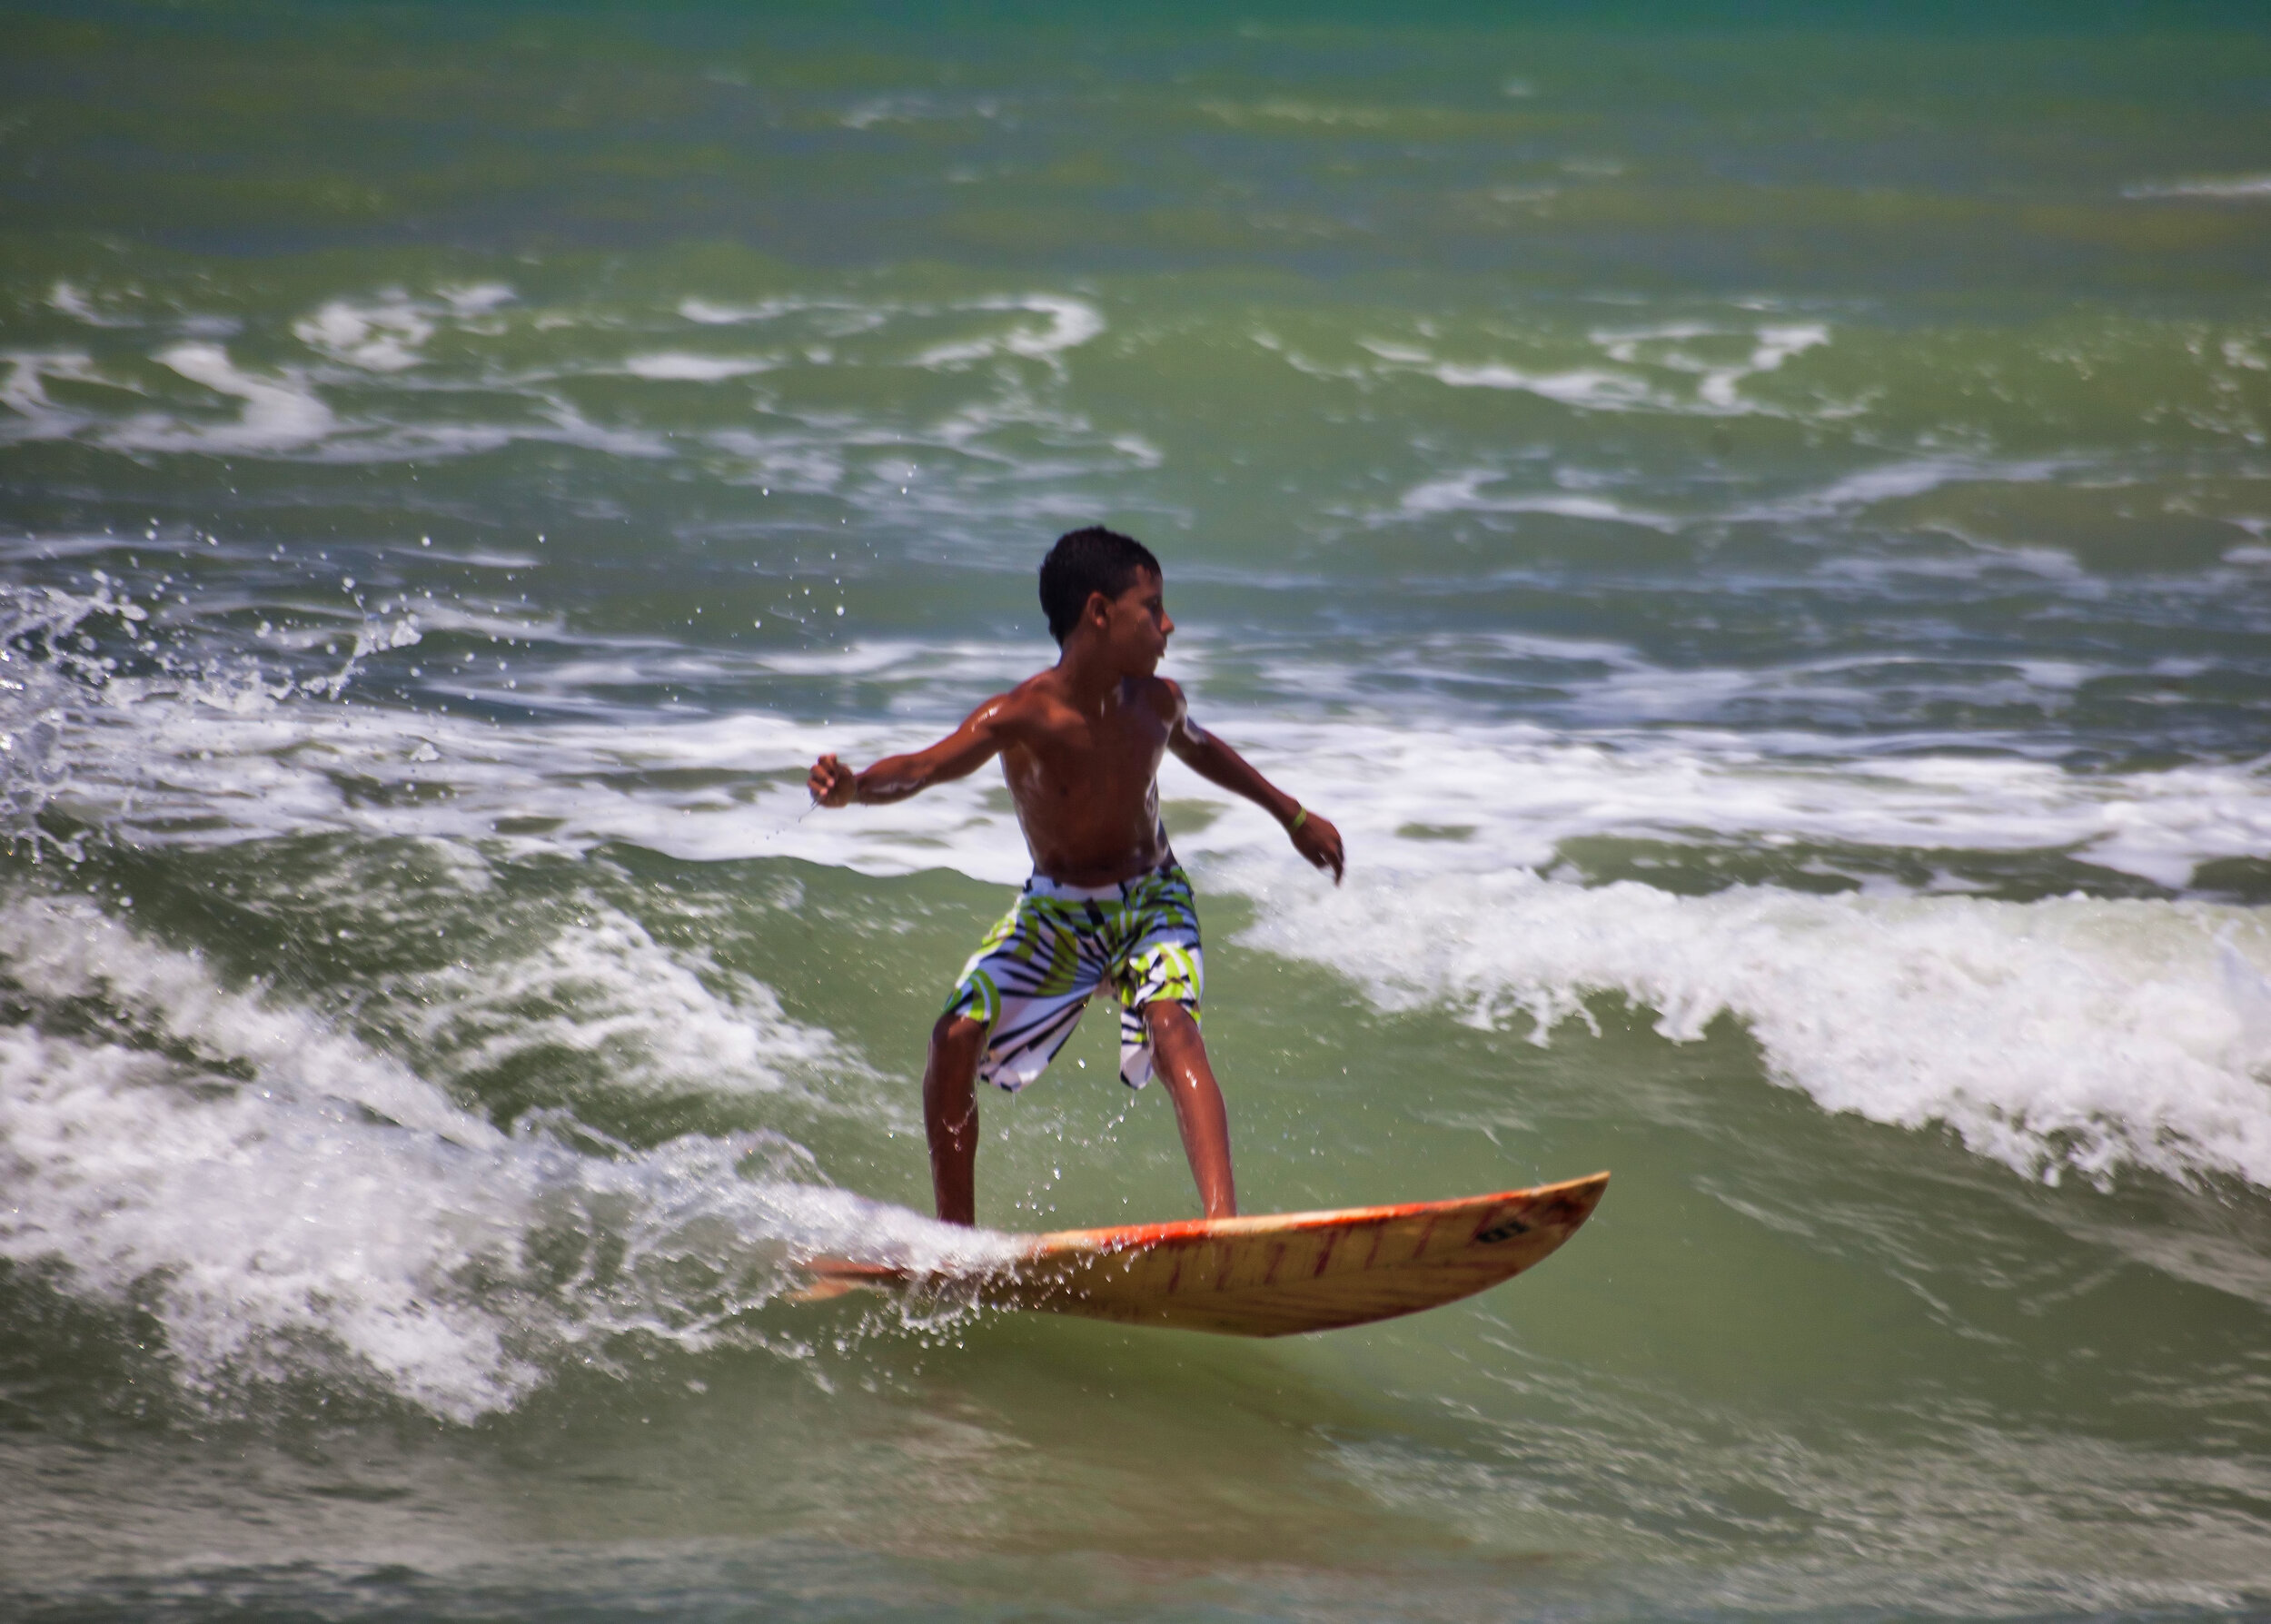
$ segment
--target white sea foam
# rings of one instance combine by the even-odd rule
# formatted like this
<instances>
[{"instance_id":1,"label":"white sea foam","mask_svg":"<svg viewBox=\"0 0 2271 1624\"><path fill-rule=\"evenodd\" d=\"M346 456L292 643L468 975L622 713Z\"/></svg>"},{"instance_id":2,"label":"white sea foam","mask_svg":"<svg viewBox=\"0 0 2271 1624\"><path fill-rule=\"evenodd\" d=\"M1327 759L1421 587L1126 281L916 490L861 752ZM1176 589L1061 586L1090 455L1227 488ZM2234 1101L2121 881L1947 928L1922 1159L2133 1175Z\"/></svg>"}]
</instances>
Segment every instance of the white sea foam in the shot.
<instances>
[{"instance_id":1,"label":"white sea foam","mask_svg":"<svg viewBox=\"0 0 2271 1624\"><path fill-rule=\"evenodd\" d=\"M144 450L208 450L215 451L270 451L301 447L329 435L336 421L333 412L300 375L260 376L236 367L223 346L211 343L183 343L160 352L156 359L190 381L244 403L234 423L194 426L178 421L122 424L110 436L115 442Z\"/></svg>"},{"instance_id":2,"label":"white sea foam","mask_svg":"<svg viewBox=\"0 0 2271 1624\"><path fill-rule=\"evenodd\" d=\"M779 316L812 308L808 301L786 298L764 301L752 305L735 305L699 297L687 297L677 305L678 313L686 320L702 325L729 325L767 322Z\"/></svg>"},{"instance_id":3,"label":"white sea foam","mask_svg":"<svg viewBox=\"0 0 2271 1624\"><path fill-rule=\"evenodd\" d=\"M1010 315L1012 321L983 322L988 331L926 345L912 352L878 357L930 369L958 370L1000 356L1016 356L1057 365L1062 353L1091 342L1106 329L1102 314L1087 301L1059 293L1036 292L984 297L944 302L879 301L873 303L780 297L742 306L698 296L683 299L676 309L684 320L704 326L773 323L796 315L828 319L832 337L868 332L888 333L895 325L935 323L941 319ZM1045 317L1044 326L1015 317Z\"/></svg>"},{"instance_id":4,"label":"white sea foam","mask_svg":"<svg viewBox=\"0 0 2271 1624\"><path fill-rule=\"evenodd\" d=\"M1101 313L1086 302L1061 295L1029 294L1019 297L981 300L959 308L967 310L1027 312L1047 317L1048 326L1037 332L1025 323L1015 323L1003 334L933 347L917 358L917 364L927 367L956 367L1007 353L1054 362L1062 352L1086 343L1103 332L1106 327Z\"/></svg>"},{"instance_id":5,"label":"white sea foam","mask_svg":"<svg viewBox=\"0 0 2271 1624\"><path fill-rule=\"evenodd\" d=\"M2271 777L2257 766L2198 766L2130 775L2076 776L2045 762L1962 755L1822 761L1798 738L1785 756L1753 738L1700 729L1629 734L1607 728L1590 737L1526 725L1467 723L1453 728L1353 720L1328 725L1258 718L1221 723L1274 772L1331 786L1344 824L1384 851L1409 847L1394 832L1406 825L1472 827L1473 840L1396 858L1461 872L1551 866L1561 844L1582 836L1732 840L1771 846L1804 842L1897 850L2058 851L2171 886L2185 885L2198 862L2252 854L2271 844ZM1691 678L1649 671L1670 686Z\"/></svg>"},{"instance_id":6,"label":"white sea foam","mask_svg":"<svg viewBox=\"0 0 2271 1624\"><path fill-rule=\"evenodd\" d=\"M1537 365L1506 361L1445 358L1439 345L1366 338L1357 345L1379 360L1376 373L1421 373L1451 387L1515 391L1586 411L1733 415L1779 410L1744 397L1740 388L1747 381L1778 371L1792 359L1832 342L1827 324L1786 322L1738 327L1702 322L1681 322L1641 327L1595 330L1585 336L1600 361ZM1288 361L1322 377L1356 375L1304 361L1287 352Z\"/></svg>"},{"instance_id":7,"label":"white sea foam","mask_svg":"<svg viewBox=\"0 0 2271 1624\"><path fill-rule=\"evenodd\" d=\"M1046 658L1046 646L867 642L836 651L695 652L640 640L607 645L583 638L577 655L513 675L516 697L599 709L599 719L510 729L435 713L302 704L272 677L253 680L238 667L25 691L6 715L66 735L73 793L158 822L223 807L248 821L228 838L305 824L449 837L480 833L499 817L559 818L567 841L630 837L688 856L721 857L769 849L888 873L946 863L1007 878L1022 860L1013 824L965 785L897 807L757 837L802 803L786 786L745 801L714 788L675 800L595 788L590 775L721 767L747 771L757 785L793 772L826 748L858 756L906 748ZM1267 715L1216 718L1283 770L1333 787L1364 836L1389 842L1404 823L1475 827L1480 862L1549 866L1560 842L1588 835L1831 844L1909 850L2057 851L2177 887L2205 860L2254 855L2271 844L2271 782L2259 766L2203 764L2144 773L2079 775L2024 758L1913 754L1857 758L1833 739L1622 726L1627 718L1709 717L1731 697L1840 681L1857 657L1765 672L1663 670L1610 643L1495 639L1487 647L1415 645L1399 672L1452 677L1472 670L1476 659L1579 662L1570 711L1599 719L1580 730L1485 720L1347 718L1329 725ZM824 728L765 710L694 717L626 731L599 697L616 685L722 678L734 672L849 678L922 695L933 721L868 720ZM528 639L567 637L557 624L481 614L440 602L356 622L357 659L447 628ZM421 740L446 750L452 797L342 801L334 769L389 778ZM106 591L95 599L47 592L10 599L19 637L117 611ZM2083 673L2063 665L2008 677L2030 694L2067 693ZM505 673L451 678L501 699ZM1206 649L1195 643L1175 657L1203 685ZM1287 672L1290 687L1331 698L1323 675Z\"/></svg>"},{"instance_id":8,"label":"white sea foam","mask_svg":"<svg viewBox=\"0 0 2271 1624\"><path fill-rule=\"evenodd\" d=\"M515 289L504 282L489 282L441 287L435 291L459 316L479 316L487 314L515 300L518 296Z\"/></svg>"},{"instance_id":9,"label":"white sea foam","mask_svg":"<svg viewBox=\"0 0 2271 1624\"><path fill-rule=\"evenodd\" d=\"M2080 847L2089 857L2178 881L2202 850L2257 851L2271 836L2271 796L2258 775L2208 768L2103 785L2031 763L1950 758L1811 770L1684 741L1583 747L1542 732L1477 738L1359 726L1314 730L1228 718L1222 725L1271 772L1342 823L1357 867L1341 896L1284 863L1277 833L1243 807L1179 845L1205 877L1256 896L1264 946L1334 965L1389 1004L1443 999L1478 1015L1528 1009L1550 1026L1592 991L1622 992L1661 1012L1669 1035L1692 1038L1722 1009L1752 1027L1777 1076L1833 1108L1910 1128L1943 1122L1976 1150L2030 1173L2103 1175L2123 1163L2183 1175L2216 1170L2271 1185L2271 1097L2256 1079L2271 1062L2261 979L2271 948L2254 914L2194 904L2066 899L2018 905L1957 896L1806 896L1758 887L1688 899L1629 883L1594 889L1540 878L1562 839L1582 833L1746 836L1904 847ZM802 797L786 782L744 823L721 798L640 824L667 847L789 853L878 873L945 864L1005 884L1020 875L1024 856L1010 820L964 785L895 809L817 814L768 833L750 825L793 813ZM797 740L739 725L732 748L794 769ZM917 736L838 728L829 741L863 760ZM1190 799L1214 792L1171 767L1165 792ZM1426 837L1463 825L1467 840Z\"/></svg>"},{"instance_id":10,"label":"white sea foam","mask_svg":"<svg viewBox=\"0 0 2271 1624\"><path fill-rule=\"evenodd\" d=\"M8 368L5 381L0 381L0 401L20 420L4 431L9 438L50 439L67 437L89 421L85 414L63 408L47 394L46 382L51 380L87 382L108 382L88 354L74 351L0 352Z\"/></svg>"},{"instance_id":11,"label":"white sea foam","mask_svg":"<svg viewBox=\"0 0 2271 1624\"><path fill-rule=\"evenodd\" d=\"M1817 490L1737 511L1732 517L1769 520L1830 517L1868 508L1882 502L1922 495L1948 486L1967 482L2033 483L2054 478L2066 464L2050 460L1992 462L1978 459L1935 457L1892 461L1847 474Z\"/></svg>"},{"instance_id":12,"label":"white sea foam","mask_svg":"<svg viewBox=\"0 0 2271 1624\"><path fill-rule=\"evenodd\" d=\"M1592 889L1552 878L1563 844L1584 837L1899 853L2055 853L2181 887L2199 862L2271 849L2271 777L2259 763L2082 776L2015 757L1841 754L1834 741L1681 729L1567 728L1353 712L1333 721L1210 708L1200 685L1199 712L1280 782L1341 825L1353 857L1351 889L1338 901L1285 866L1282 835L1242 802L1177 846L1205 878L1256 896L1264 942L1338 965L1388 1002L1439 997L1487 1015L1521 1007L1558 1021L1585 991L1623 992L1662 1012L1667 1032L1690 1036L1718 1009L1749 1022L1780 1076L1828 1105L1907 1125L1944 1121L1980 1151L2028 1170L2211 1169L2271 1183L2255 1074L2266 1063L2253 980L2271 960L2255 914L2197 904L2069 898L2028 904L1902 893L1882 879L1862 894L1817 897L1762 887L1685 898L1629 883ZM860 761L928 741L960 702L1012 679L1044 650L876 642L842 656L768 654L785 677L852 676L924 692L924 715L820 726L765 711L623 725L616 714L504 728L458 717L331 705L212 678L195 700L149 688L77 708L32 695L7 730L23 738L17 783L137 839L226 840L322 828L459 842L495 841L501 822L571 848L620 838L692 859L785 855L879 875L947 866L1000 884L1021 878L1027 862L1015 821L981 776L891 807L808 813L801 772L824 749ZM760 1090L812 1065L754 988L735 995L700 965L614 964L650 945L601 936L548 947L514 974L545 985L645 982L718 1017L687 1020L684 1055L655 1050L658 1085L721 1065ZM1507 647L1503 657L1600 666L1602 681L1669 684L1658 708L1697 679L1655 670L1612 643ZM609 1043L615 1005L600 996L566 1045ZM1220 794L1171 761L1162 779L1168 798L1221 801ZM624 675L652 674L646 654L626 649ZM738 1021L758 1033L762 1056L726 1029Z\"/></svg>"},{"instance_id":13,"label":"white sea foam","mask_svg":"<svg viewBox=\"0 0 2271 1624\"><path fill-rule=\"evenodd\" d=\"M655 381L718 381L761 373L779 364L776 359L765 357L729 357L699 355L672 352L636 354L625 360L622 370L633 376Z\"/></svg>"},{"instance_id":14,"label":"white sea foam","mask_svg":"<svg viewBox=\"0 0 2271 1624\"><path fill-rule=\"evenodd\" d=\"M435 332L434 322L421 307L399 294L370 303L335 299L293 324L293 332L302 342L322 353L372 371L397 371L420 364L423 357L418 352Z\"/></svg>"},{"instance_id":15,"label":"white sea foam","mask_svg":"<svg viewBox=\"0 0 2271 1624\"><path fill-rule=\"evenodd\" d=\"M660 1093L777 1093L819 1075L862 1069L827 1033L788 1019L773 990L743 973L722 969L705 953L665 949L641 924L595 896L580 899L572 924L505 964L457 965L421 976L427 1039L449 1055L451 1074L463 1076L527 1055L562 1051L603 1057L613 1089Z\"/></svg>"},{"instance_id":16,"label":"white sea foam","mask_svg":"<svg viewBox=\"0 0 2271 1624\"><path fill-rule=\"evenodd\" d=\"M52 286L46 301L51 307L86 325L100 328L136 325L134 318L110 313L99 306L86 292L69 281L59 279Z\"/></svg>"},{"instance_id":17,"label":"white sea foam","mask_svg":"<svg viewBox=\"0 0 2271 1624\"><path fill-rule=\"evenodd\" d=\"M1323 104L1280 96L1248 104L1211 100L1196 104L1200 110L1235 127L1254 120L1365 129L1383 127L1399 117L1399 112L1381 107ZM1423 120L1428 115L1422 112L1415 116ZM1400 116L1414 117L1408 110Z\"/></svg>"},{"instance_id":18,"label":"white sea foam","mask_svg":"<svg viewBox=\"0 0 2271 1624\"><path fill-rule=\"evenodd\" d=\"M1962 897L1809 896L1761 886L1685 898L1628 882L1589 890L1516 870L1446 875L1357 874L1341 893L1318 886L1274 862L1238 876L1267 906L1250 939L1274 950L1333 965L1391 1006L1447 1001L1483 1025L1520 1016L1542 1042L1560 1022L1583 1017L1587 994L1618 993L1659 1012L1658 1031L1691 1042L1722 1013L1743 1020L1762 1047L1772 1074L1823 1105L1911 1130L1944 1124L1971 1149L2031 1175L2107 1177L2124 1164L2185 1178L2213 1171L2271 1187L2271 935L2253 912L2197 905L2060 899L2022 905Z\"/></svg>"},{"instance_id":19,"label":"white sea foam","mask_svg":"<svg viewBox=\"0 0 2271 1624\"><path fill-rule=\"evenodd\" d=\"M1708 368L1698 390L1700 397L1712 404L1731 410L1740 403L1736 391L1740 382L1750 377L1777 370L1788 360L1830 341L1828 328L1818 324L1769 326L1759 331L1757 345L1745 361L1734 366Z\"/></svg>"},{"instance_id":20,"label":"white sea foam","mask_svg":"<svg viewBox=\"0 0 2271 1624\"><path fill-rule=\"evenodd\" d=\"M2135 183L2123 189L2123 196L2134 199L2191 198L2233 201L2271 201L2271 173L2218 177L2206 177L2169 182Z\"/></svg>"},{"instance_id":21,"label":"white sea foam","mask_svg":"<svg viewBox=\"0 0 2271 1624\"><path fill-rule=\"evenodd\" d=\"M628 1331L700 1347L728 1332L728 1321L795 1282L794 1259L823 1251L925 1263L998 1254L1007 1243L808 1183L810 1158L780 1135L687 1136L646 1152L593 1155L554 1139L538 1121L504 1134L402 1065L274 1001L223 988L194 958L158 946L80 900L17 898L0 918L0 971L31 1001L93 1000L171 1046L54 1035L33 1025L0 1028L0 1157L9 1197L0 1214L0 1256L64 1266L72 1290L105 1301L143 1302L164 1324L168 1352L191 1387L221 1387L315 1368L381 1386L443 1416L464 1421L511 1403L562 1360ZM530 1273L530 1247L580 1249L585 1269L561 1282ZM593 1272L600 1249L621 1253L603 1280Z\"/></svg>"},{"instance_id":22,"label":"white sea foam","mask_svg":"<svg viewBox=\"0 0 2271 1624\"><path fill-rule=\"evenodd\" d=\"M397 288L372 297L336 297L292 324L294 336L321 355L368 371L385 373L403 371L425 362L424 346L442 328L492 335L502 329L488 317L516 297L513 288L500 282L441 287L429 299L415 298Z\"/></svg>"},{"instance_id":23,"label":"white sea foam","mask_svg":"<svg viewBox=\"0 0 2271 1624\"><path fill-rule=\"evenodd\" d=\"M994 520L1001 507L987 488L1015 480L1022 505L1050 519L1094 509L1093 492L1048 489L1160 463L1164 454L1138 433L1097 427L1063 403L1067 354L1105 332L1105 319L1091 301L1046 291L932 301L782 297L744 305L686 297L671 315L648 312L634 319L558 316L570 326L629 326L647 337L612 353L564 353L553 365L533 367L495 341L555 321L555 313L508 313L518 294L501 282L328 297L290 322L308 365L251 359L252 346L221 335L180 340L194 321L172 322L176 340L145 354L129 341L0 352L0 441L68 440L137 456L156 451L345 464L481 456L518 441L570 445L618 459L684 460L727 483L844 496L905 519ZM835 367L909 368L968 375L963 398L913 421L888 410L880 419L803 399L797 376L768 383L760 425L657 431L580 382L607 376L708 384ZM701 343L655 342L656 325L768 324L769 345L744 354L717 354ZM491 401L501 396L510 405L470 418L428 410L436 400ZM166 372L229 399L233 416L164 380Z\"/></svg>"},{"instance_id":24,"label":"white sea foam","mask_svg":"<svg viewBox=\"0 0 2271 1624\"><path fill-rule=\"evenodd\" d=\"M1743 408L1737 388L1746 379L1779 370L1787 361L1831 341L1829 328L1820 323L1768 324L1745 332L1701 322L1675 322L1648 327L1597 331L1589 336L1611 359L1628 365L1651 365L1697 376L1696 397L1710 406L1731 411ZM1750 345L1747 355L1731 361L1713 358L1703 350L1729 340Z\"/></svg>"},{"instance_id":25,"label":"white sea foam","mask_svg":"<svg viewBox=\"0 0 2271 1624\"><path fill-rule=\"evenodd\" d=\"M1349 886L1335 894L1289 864L1266 824L1240 809L1184 845L1211 871L1262 903L1257 943L1335 966L1389 1005L1447 1002L1485 1023L1520 1013L1543 1035L1594 993L1621 993L1659 1012L1666 1035L1691 1040L1721 1012L1749 1025L1777 1077L1823 1104L1910 1129L1944 1123L1973 1149L2032 1174L2104 1176L2122 1164L2186 1176L2213 1170L2271 1186L2271 936L2256 912L2196 904L2067 898L2019 904L1957 896L1808 896L1758 886L1688 898L1628 882L1593 889L1542 876L1562 839L1582 833L1651 834L1672 840L1745 831L1770 845L1797 838L1889 847L2079 848L2094 860L2180 883L2204 845L2244 854L2271 839L2271 782L2246 769L2198 768L2126 778L2118 789L2034 763L1952 757L1813 767L1674 738L1581 747L1555 735L1294 728L1255 723L1227 728L1270 771L1340 822L1354 857ZM1466 840L1403 837L1447 828L1472 830Z\"/></svg>"},{"instance_id":26,"label":"white sea foam","mask_svg":"<svg viewBox=\"0 0 2271 1624\"><path fill-rule=\"evenodd\" d=\"M948 99L921 94L875 96L859 102L838 115L846 127L862 131L880 124L967 120L970 118L991 120L1000 116L1003 105L997 98Z\"/></svg>"},{"instance_id":27,"label":"white sea foam","mask_svg":"<svg viewBox=\"0 0 2271 1624\"><path fill-rule=\"evenodd\" d=\"M1678 528L1678 521L1663 515L1625 507L1607 498L1568 491L1486 492L1484 486L1502 484L1508 477L1496 470L1482 469L1427 480L1404 492L1399 505L1402 515L1413 516L1456 511L1520 514L1535 513L1636 525L1669 533Z\"/></svg>"},{"instance_id":28,"label":"white sea foam","mask_svg":"<svg viewBox=\"0 0 2271 1624\"><path fill-rule=\"evenodd\" d=\"M1642 379L1601 369L1580 368L1547 372L1529 371L1499 362L1471 364L1439 362L1426 369L1440 381L1453 388L1483 388L1529 392L1557 402L1595 410L1625 411L1664 403Z\"/></svg>"}]
</instances>

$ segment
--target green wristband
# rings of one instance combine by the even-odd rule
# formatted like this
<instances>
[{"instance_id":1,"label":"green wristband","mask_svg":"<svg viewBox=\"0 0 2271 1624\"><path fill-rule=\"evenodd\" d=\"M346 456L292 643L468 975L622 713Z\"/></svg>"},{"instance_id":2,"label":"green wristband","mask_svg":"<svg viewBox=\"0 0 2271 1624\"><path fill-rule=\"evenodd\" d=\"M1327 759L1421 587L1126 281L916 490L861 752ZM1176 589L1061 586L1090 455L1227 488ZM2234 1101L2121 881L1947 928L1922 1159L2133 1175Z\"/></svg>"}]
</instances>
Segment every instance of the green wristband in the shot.
<instances>
[{"instance_id":1,"label":"green wristband","mask_svg":"<svg viewBox=\"0 0 2271 1624\"><path fill-rule=\"evenodd\" d=\"M1298 830L1306 820L1307 813L1305 807L1297 807L1296 815L1286 827L1289 832Z\"/></svg>"}]
</instances>

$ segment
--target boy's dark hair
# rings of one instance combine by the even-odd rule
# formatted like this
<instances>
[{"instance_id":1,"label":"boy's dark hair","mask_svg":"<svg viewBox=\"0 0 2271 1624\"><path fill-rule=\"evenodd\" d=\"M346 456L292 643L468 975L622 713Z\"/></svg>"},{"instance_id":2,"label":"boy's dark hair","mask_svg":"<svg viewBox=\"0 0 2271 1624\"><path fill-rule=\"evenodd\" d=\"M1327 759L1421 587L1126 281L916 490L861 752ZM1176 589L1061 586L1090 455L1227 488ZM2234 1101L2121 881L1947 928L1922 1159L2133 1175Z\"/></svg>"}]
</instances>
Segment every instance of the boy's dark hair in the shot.
<instances>
[{"instance_id":1,"label":"boy's dark hair","mask_svg":"<svg viewBox=\"0 0 2271 1624\"><path fill-rule=\"evenodd\" d=\"M1045 558L1039 569L1039 595L1052 637L1061 645L1078 622L1092 592L1116 599L1129 587L1139 570L1163 574L1155 557L1141 542L1101 526L1090 526L1061 535Z\"/></svg>"}]
</instances>

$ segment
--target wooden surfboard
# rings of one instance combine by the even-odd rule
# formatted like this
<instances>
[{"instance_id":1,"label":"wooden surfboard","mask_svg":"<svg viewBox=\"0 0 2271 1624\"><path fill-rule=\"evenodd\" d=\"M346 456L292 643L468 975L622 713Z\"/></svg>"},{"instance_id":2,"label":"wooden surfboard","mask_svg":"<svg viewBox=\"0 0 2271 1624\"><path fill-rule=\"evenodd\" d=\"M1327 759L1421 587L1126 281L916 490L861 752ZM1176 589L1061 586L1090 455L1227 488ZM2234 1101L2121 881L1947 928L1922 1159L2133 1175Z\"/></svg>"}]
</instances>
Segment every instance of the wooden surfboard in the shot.
<instances>
[{"instance_id":1,"label":"wooden surfboard","mask_svg":"<svg viewBox=\"0 0 2271 1624\"><path fill-rule=\"evenodd\" d=\"M1555 1184L1446 1201L1060 1232L1032 1236L1021 1253L1006 1261L934 1270L825 1258L808 1263L814 1284L802 1296L814 1301L864 1288L1150 1325L1242 1335L1274 1336L1367 1323L1453 1302L1502 1282L1552 1253L1593 1211L1611 1176L1606 1172Z\"/></svg>"}]
</instances>

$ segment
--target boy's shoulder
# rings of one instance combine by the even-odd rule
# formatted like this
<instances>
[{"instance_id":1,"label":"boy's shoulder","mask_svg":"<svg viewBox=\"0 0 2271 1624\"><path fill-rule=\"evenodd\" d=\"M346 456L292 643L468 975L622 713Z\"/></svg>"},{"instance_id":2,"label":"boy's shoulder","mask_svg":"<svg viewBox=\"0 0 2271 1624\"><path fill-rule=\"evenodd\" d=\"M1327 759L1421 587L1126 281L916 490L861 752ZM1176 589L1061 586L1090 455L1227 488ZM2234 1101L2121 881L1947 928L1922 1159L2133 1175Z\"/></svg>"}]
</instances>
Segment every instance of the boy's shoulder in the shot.
<instances>
[{"instance_id":1,"label":"boy's shoulder","mask_svg":"<svg viewBox=\"0 0 2271 1624\"><path fill-rule=\"evenodd\" d=\"M1180 719L1186 710L1186 702L1182 688L1172 678L1153 675L1132 679L1145 702L1149 704L1171 723Z\"/></svg>"},{"instance_id":2,"label":"boy's shoulder","mask_svg":"<svg viewBox=\"0 0 2271 1624\"><path fill-rule=\"evenodd\" d=\"M996 728L1017 727L1043 720L1068 707L1068 700L1053 668L1037 672L981 703L972 719L983 718Z\"/></svg>"},{"instance_id":3,"label":"boy's shoulder","mask_svg":"<svg viewBox=\"0 0 2271 1624\"><path fill-rule=\"evenodd\" d=\"M1024 708L1054 703L1063 703L1065 698L1059 675L1055 668L1046 668L1023 679L988 702L992 705Z\"/></svg>"},{"instance_id":4,"label":"boy's shoulder","mask_svg":"<svg viewBox=\"0 0 2271 1624\"><path fill-rule=\"evenodd\" d=\"M1058 668L1046 668L986 702L980 710L992 713L996 720L1011 722L1041 717L1073 706ZM1183 690L1172 679L1153 675L1126 678L1126 698L1153 710L1171 723L1181 719L1186 707Z\"/></svg>"}]
</instances>

